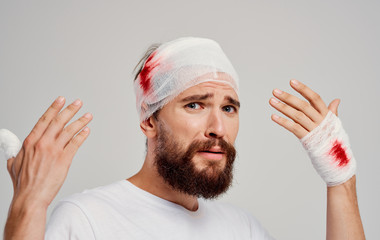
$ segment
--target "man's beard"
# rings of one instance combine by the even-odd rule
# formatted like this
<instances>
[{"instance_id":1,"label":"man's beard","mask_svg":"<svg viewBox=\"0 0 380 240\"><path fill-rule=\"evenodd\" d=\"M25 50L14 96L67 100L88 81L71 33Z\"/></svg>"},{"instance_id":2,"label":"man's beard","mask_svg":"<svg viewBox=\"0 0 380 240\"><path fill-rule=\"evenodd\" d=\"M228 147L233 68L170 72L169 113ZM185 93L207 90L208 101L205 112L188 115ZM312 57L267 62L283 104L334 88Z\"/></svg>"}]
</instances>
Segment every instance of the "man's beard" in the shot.
<instances>
[{"instance_id":1,"label":"man's beard","mask_svg":"<svg viewBox=\"0 0 380 240\"><path fill-rule=\"evenodd\" d=\"M155 162L159 175L163 177L164 181L171 186L175 190L190 195L207 199L213 199L226 192L232 183L233 175L233 164L235 159L236 153L235 147L224 140L215 138L204 141L193 141L187 149L183 149L180 145L173 137L168 134L163 125L159 123L159 130L157 140L157 146L155 150ZM198 171L194 163L193 158L198 151L206 151L215 146L219 146L226 157L224 169L219 166L224 164L216 160L208 161L204 169Z\"/></svg>"}]
</instances>

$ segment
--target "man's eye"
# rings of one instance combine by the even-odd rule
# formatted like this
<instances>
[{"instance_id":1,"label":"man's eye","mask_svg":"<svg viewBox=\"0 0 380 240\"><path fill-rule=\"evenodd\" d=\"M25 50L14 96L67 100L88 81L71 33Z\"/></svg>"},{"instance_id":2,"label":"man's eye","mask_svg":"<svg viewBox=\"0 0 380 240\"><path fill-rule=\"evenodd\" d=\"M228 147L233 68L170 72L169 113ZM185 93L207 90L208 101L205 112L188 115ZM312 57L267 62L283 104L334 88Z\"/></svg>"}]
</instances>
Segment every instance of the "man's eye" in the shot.
<instances>
[{"instance_id":1,"label":"man's eye","mask_svg":"<svg viewBox=\"0 0 380 240\"><path fill-rule=\"evenodd\" d=\"M190 103L186 105L187 108L196 109L200 109L201 105L200 107L200 104L196 103Z\"/></svg>"},{"instance_id":2,"label":"man's eye","mask_svg":"<svg viewBox=\"0 0 380 240\"><path fill-rule=\"evenodd\" d=\"M227 106L223 107L223 110L229 113L231 113L236 112L236 108L232 106Z\"/></svg>"}]
</instances>

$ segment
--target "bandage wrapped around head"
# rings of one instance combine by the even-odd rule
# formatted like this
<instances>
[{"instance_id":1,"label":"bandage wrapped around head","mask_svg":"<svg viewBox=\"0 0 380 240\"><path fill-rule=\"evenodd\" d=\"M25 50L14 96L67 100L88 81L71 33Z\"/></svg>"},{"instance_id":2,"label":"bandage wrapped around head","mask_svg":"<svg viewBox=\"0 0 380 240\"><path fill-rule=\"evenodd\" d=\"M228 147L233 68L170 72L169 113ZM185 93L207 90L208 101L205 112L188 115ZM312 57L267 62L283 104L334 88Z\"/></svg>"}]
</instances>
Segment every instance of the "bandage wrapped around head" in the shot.
<instances>
[{"instance_id":1,"label":"bandage wrapped around head","mask_svg":"<svg viewBox=\"0 0 380 240\"><path fill-rule=\"evenodd\" d=\"M231 63L219 45L213 40L201 38L187 37L177 39L163 44L154 51L146 60L134 84L136 99L136 106L140 117L140 121L144 121L170 101L172 100L182 92L191 87L204 82L214 81L226 83L232 87L238 95L238 76Z\"/></svg>"}]
</instances>

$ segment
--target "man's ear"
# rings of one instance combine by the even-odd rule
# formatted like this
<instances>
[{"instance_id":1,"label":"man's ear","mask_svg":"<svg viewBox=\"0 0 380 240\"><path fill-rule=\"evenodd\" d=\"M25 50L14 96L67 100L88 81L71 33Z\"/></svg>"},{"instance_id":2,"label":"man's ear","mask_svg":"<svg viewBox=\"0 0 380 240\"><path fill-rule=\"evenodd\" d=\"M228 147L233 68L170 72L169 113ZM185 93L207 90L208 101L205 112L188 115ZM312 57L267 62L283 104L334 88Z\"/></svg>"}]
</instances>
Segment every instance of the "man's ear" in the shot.
<instances>
[{"instance_id":1,"label":"man's ear","mask_svg":"<svg viewBox=\"0 0 380 240\"><path fill-rule=\"evenodd\" d=\"M140 127L143 132L146 136L148 138L154 138L157 134L157 122L154 118L153 116L152 116L140 123Z\"/></svg>"}]
</instances>

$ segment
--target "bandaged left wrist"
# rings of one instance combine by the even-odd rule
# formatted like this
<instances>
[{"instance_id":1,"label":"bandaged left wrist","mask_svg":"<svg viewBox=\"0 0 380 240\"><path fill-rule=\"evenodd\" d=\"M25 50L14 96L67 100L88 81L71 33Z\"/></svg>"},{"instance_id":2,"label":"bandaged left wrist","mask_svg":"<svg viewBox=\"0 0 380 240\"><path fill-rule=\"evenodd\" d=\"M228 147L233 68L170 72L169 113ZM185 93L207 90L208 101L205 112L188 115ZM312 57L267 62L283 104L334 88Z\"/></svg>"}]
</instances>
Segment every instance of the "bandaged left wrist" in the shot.
<instances>
[{"instance_id":1,"label":"bandaged left wrist","mask_svg":"<svg viewBox=\"0 0 380 240\"><path fill-rule=\"evenodd\" d=\"M344 130L340 119L333 113L329 111L325 118L318 127L315 128L300 140L308 154L314 167L318 173L326 183L329 186L335 186L345 182L351 178L356 173L356 161L351 150L348 136Z\"/></svg>"}]
</instances>

